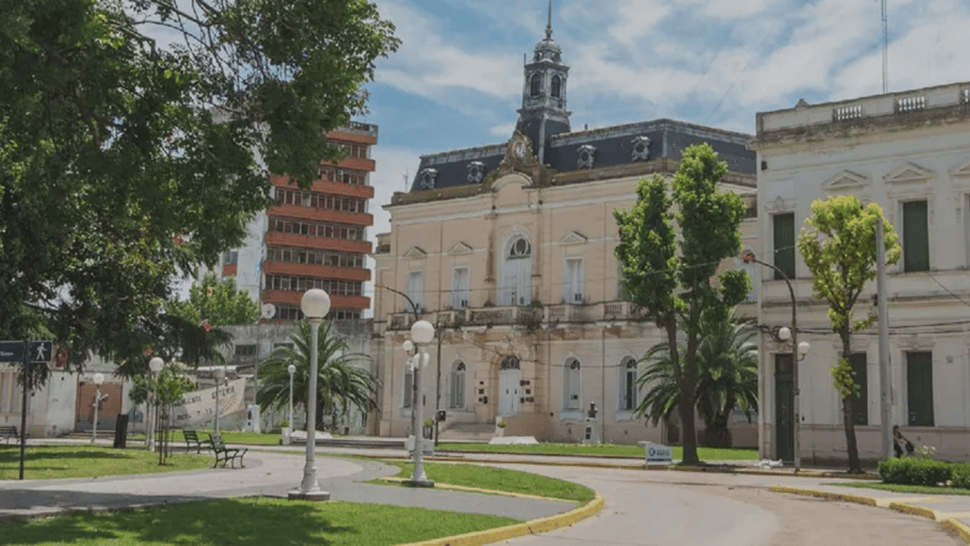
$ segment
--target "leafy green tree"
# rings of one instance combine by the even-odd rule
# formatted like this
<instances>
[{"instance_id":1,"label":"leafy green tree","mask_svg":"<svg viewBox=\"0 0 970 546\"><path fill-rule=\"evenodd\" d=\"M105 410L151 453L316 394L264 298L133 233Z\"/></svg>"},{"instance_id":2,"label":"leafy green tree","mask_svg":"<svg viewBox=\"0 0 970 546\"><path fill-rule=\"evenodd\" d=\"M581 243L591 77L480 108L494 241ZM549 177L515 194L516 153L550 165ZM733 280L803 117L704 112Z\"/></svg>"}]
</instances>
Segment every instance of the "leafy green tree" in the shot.
<instances>
[{"instance_id":1,"label":"leafy green tree","mask_svg":"<svg viewBox=\"0 0 970 546\"><path fill-rule=\"evenodd\" d=\"M230 277L219 281L214 273L207 273L201 281L190 287L188 300L167 302L164 307L167 313L177 315L197 324L201 324L203 320L207 320L214 327L230 325L243 325L255 323L259 317L258 305L246 291L237 291L234 278Z\"/></svg>"},{"instance_id":2,"label":"leafy green tree","mask_svg":"<svg viewBox=\"0 0 970 546\"><path fill-rule=\"evenodd\" d=\"M365 84L373 79L375 60L397 49L393 25L381 19L375 5L365 0L133 0L20 0L6 3L0 13L0 337L17 340L44 325L78 364L91 349L104 356L136 359L151 341L174 274L188 272L195 263L214 263L220 252L241 242L247 221L270 204L268 173L284 174L304 187L313 182L320 160L339 160L342 150L327 143L325 134L367 110Z\"/></svg>"},{"instance_id":3,"label":"leafy green tree","mask_svg":"<svg viewBox=\"0 0 970 546\"><path fill-rule=\"evenodd\" d=\"M323 428L325 415L331 414L331 427L336 428L338 414L346 416L352 407L365 414L377 408L376 395L378 381L368 369L363 368L358 364L370 361L366 355L350 353L346 341L337 335L331 322L326 321L321 324L318 336L318 365L316 422ZM299 331L291 335L293 347L283 346L276 348L269 358L259 365L258 372L261 381L256 400L262 410L272 408L285 411L289 403L289 379L288 366L292 364L296 366L293 383L293 395L294 405L302 404L306 412L305 402L308 398L310 370L311 326L307 321L300 321Z\"/></svg>"},{"instance_id":4,"label":"leafy green tree","mask_svg":"<svg viewBox=\"0 0 970 546\"><path fill-rule=\"evenodd\" d=\"M704 443L709 446L728 447L732 444L728 425L730 417L737 408L749 415L758 409L758 379L757 330L748 322L737 322L733 317L705 311L701 316L700 329L701 344L697 354L698 378L693 404L706 427ZM680 402L680 388L673 371L669 344L662 342L652 346L641 361L647 364L646 372L638 378L638 388L646 392L636 411L650 418L655 426L661 418L670 418L676 412ZM680 355L685 354L685 347L680 345Z\"/></svg>"},{"instance_id":5,"label":"leafy green tree","mask_svg":"<svg viewBox=\"0 0 970 546\"><path fill-rule=\"evenodd\" d=\"M843 402L843 419L846 438L850 472L861 473L854 424L854 401L861 397L860 386L856 384L850 363L852 334L869 328L877 317L872 314L859 318L854 315L853 309L866 284L877 276L876 224L878 218L883 217L886 265L896 264L902 255L895 230L883 216L883 210L873 202L863 207L857 196L832 196L826 201L818 200L812 203L812 215L806 222L808 229L803 228L797 246L812 274L814 297L827 302L829 307L827 315L833 329L839 336L842 343L842 357L832 369L834 384Z\"/></svg>"},{"instance_id":6,"label":"leafy green tree","mask_svg":"<svg viewBox=\"0 0 970 546\"><path fill-rule=\"evenodd\" d=\"M708 144L699 144L685 149L672 183L659 176L639 182L637 201L631 209L614 211L621 239L614 252L622 264L623 283L631 298L666 335L674 377L679 387L681 400L694 400L697 381L697 355L701 344L700 329L701 310L718 310L723 313L743 301L751 283L743 271L716 272L722 260L736 256L741 248L740 225L744 218L745 206L739 195L719 191L717 185L728 169ZM683 460L686 465L699 463L693 404L679 404L684 431ZM678 346L678 331L682 323L686 341L683 350ZM674 225L675 221L680 230L678 238Z\"/></svg>"}]
</instances>

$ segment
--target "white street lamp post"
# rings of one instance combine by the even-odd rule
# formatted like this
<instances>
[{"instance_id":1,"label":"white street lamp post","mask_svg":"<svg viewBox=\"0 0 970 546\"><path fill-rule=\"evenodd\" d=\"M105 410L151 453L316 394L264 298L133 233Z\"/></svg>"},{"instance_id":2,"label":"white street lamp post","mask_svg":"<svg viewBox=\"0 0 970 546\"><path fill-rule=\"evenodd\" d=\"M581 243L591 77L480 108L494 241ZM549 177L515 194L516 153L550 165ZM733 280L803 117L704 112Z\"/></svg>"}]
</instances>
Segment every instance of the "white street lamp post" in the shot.
<instances>
[{"instance_id":1,"label":"white street lamp post","mask_svg":"<svg viewBox=\"0 0 970 546\"><path fill-rule=\"evenodd\" d=\"M96 386L96 393L93 404L94 408L94 419L92 432L91 443L95 443L97 432L99 413L99 407L101 400L101 393L100 388L104 380L104 376L101 372L94 375L94 383Z\"/></svg>"},{"instance_id":2,"label":"white street lamp post","mask_svg":"<svg viewBox=\"0 0 970 546\"><path fill-rule=\"evenodd\" d=\"M150 377L150 388L146 411L146 416L147 422L146 426L147 444L148 451L154 451L155 448L154 443L154 418L155 412L153 411L154 401L154 388L153 383L154 375L162 370L164 363L162 359L158 357L154 357L149 361Z\"/></svg>"},{"instance_id":3,"label":"white street lamp post","mask_svg":"<svg viewBox=\"0 0 970 546\"><path fill-rule=\"evenodd\" d=\"M289 376L289 396L288 419L288 437L292 438L292 431L294 430L293 415L293 388L294 374L296 370L296 365L290 364L287 369Z\"/></svg>"},{"instance_id":4,"label":"white street lamp post","mask_svg":"<svg viewBox=\"0 0 970 546\"><path fill-rule=\"evenodd\" d=\"M218 366L215 371L216 382L215 401L215 422L214 426L215 434L219 434L220 398L220 392L222 385L223 379L225 376L225 368L221 366Z\"/></svg>"},{"instance_id":5,"label":"white street lamp post","mask_svg":"<svg viewBox=\"0 0 970 546\"><path fill-rule=\"evenodd\" d=\"M322 501L329 500L331 493L321 490L316 478L315 457L315 438L318 368L318 333L320 325L330 308L330 296L322 289L311 289L304 293L301 302L301 310L311 326L311 358L308 390L306 444L306 458L303 479L298 490L291 490L287 496L291 499L316 500Z\"/></svg>"},{"instance_id":6,"label":"white street lamp post","mask_svg":"<svg viewBox=\"0 0 970 546\"><path fill-rule=\"evenodd\" d=\"M435 334L434 328L429 321L422 320L416 322L411 329L411 336L413 341L420 349L414 357L414 365L413 380L415 385L416 399L413 405L414 418L415 422L414 467L411 479L406 484L413 487L434 487L434 482L428 479L425 473L423 465L423 394L420 381L420 371L428 359L427 346L432 340Z\"/></svg>"}]
</instances>

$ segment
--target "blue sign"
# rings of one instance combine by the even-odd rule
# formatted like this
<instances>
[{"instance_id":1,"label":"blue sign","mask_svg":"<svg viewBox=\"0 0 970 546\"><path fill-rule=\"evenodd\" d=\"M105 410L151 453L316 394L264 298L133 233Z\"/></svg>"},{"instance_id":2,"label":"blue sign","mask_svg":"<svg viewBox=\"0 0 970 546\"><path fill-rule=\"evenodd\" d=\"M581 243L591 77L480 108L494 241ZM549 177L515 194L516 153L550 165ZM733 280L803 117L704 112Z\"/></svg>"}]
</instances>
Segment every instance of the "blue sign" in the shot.
<instances>
[{"instance_id":1,"label":"blue sign","mask_svg":"<svg viewBox=\"0 0 970 546\"><path fill-rule=\"evenodd\" d=\"M53 342L49 340L42 341L26 341L27 352L26 356L30 363L49 363L53 358ZM0 362L22 362L24 359L24 353L25 341L0 341Z\"/></svg>"}]
</instances>

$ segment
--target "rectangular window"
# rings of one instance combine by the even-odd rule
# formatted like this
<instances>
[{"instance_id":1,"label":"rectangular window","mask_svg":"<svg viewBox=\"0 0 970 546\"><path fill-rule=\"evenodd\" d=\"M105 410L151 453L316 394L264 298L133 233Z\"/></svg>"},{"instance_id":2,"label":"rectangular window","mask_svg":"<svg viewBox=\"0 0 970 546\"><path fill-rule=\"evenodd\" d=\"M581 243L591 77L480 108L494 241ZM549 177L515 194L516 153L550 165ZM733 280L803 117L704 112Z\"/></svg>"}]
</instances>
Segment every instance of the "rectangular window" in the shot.
<instances>
[{"instance_id":1,"label":"rectangular window","mask_svg":"<svg viewBox=\"0 0 970 546\"><path fill-rule=\"evenodd\" d=\"M419 311L423 309L423 296L424 290L423 275L423 271L412 271L408 273L407 294L413 304ZM411 312L413 309L408 306L405 310Z\"/></svg>"},{"instance_id":2,"label":"rectangular window","mask_svg":"<svg viewBox=\"0 0 970 546\"><path fill-rule=\"evenodd\" d=\"M468 307L469 303L469 293L470 289L469 278L469 269L466 267L456 267L453 269L452 286L452 300L451 305L453 309L460 309Z\"/></svg>"},{"instance_id":3,"label":"rectangular window","mask_svg":"<svg viewBox=\"0 0 970 546\"><path fill-rule=\"evenodd\" d=\"M857 353L850 356L849 361L853 372L855 384L859 386L858 397L852 398L853 410L853 419L855 425L866 426L869 424L868 419L868 398L867 363L867 353Z\"/></svg>"},{"instance_id":4,"label":"rectangular window","mask_svg":"<svg viewBox=\"0 0 970 546\"><path fill-rule=\"evenodd\" d=\"M907 384L908 426L934 426L932 352L911 352L906 354L907 366Z\"/></svg>"},{"instance_id":5,"label":"rectangular window","mask_svg":"<svg viewBox=\"0 0 970 546\"><path fill-rule=\"evenodd\" d=\"M583 262L582 258L567 258L565 262L564 281L564 299L567 304L582 304L584 300L584 281Z\"/></svg>"},{"instance_id":6,"label":"rectangular window","mask_svg":"<svg viewBox=\"0 0 970 546\"><path fill-rule=\"evenodd\" d=\"M246 345L235 345L235 356L255 356L257 353L257 344L248 344Z\"/></svg>"},{"instance_id":7,"label":"rectangular window","mask_svg":"<svg viewBox=\"0 0 970 546\"><path fill-rule=\"evenodd\" d=\"M903 202L903 239L902 244L904 267L904 271L926 271L930 270L927 200Z\"/></svg>"},{"instance_id":8,"label":"rectangular window","mask_svg":"<svg viewBox=\"0 0 970 546\"><path fill-rule=\"evenodd\" d=\"M637 391L636 387L637 375L637 367L635 362L631 362L626 364L624 368L623 385L623 397L621 409L625 411L631 411L635 409L637 405Z\"/></svg>"},{"instance_id":9,"label":"rectangular window","mask_svg":"<svg viewBox=\"0 0 970 546\"><path fill-rule=\"evenodd\" d=\"M773 222L774 265L778 268L790 279L795 278L795 230L794 213L774 214ZM775 270L775 279L779 280L783 279L782 274Z\"/></svg>"}]
</instances>

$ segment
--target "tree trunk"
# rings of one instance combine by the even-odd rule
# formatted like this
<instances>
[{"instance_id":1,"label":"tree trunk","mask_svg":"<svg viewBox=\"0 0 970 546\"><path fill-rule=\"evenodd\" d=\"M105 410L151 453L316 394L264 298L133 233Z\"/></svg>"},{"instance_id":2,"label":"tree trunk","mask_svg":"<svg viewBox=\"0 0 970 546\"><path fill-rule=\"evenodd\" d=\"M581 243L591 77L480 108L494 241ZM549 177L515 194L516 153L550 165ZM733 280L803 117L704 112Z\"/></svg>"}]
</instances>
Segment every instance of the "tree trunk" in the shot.
<instances>
[{"instance_id":1,"label":"tree trunk","mask_svg":"<svg viewBox=\"0 0 970 546\"><path fill-rule=\"evenodd\" d=\"M849 467L848 473L862 473L859 459L857 441L854 426L853 403L854 393L851 393L843 399L843 416ZM848 363L851 356L850 331L849 326L847 325L842 328L840 334L843 346L842 356Z\"/></svg>"},{"instance_id":2,"label":"tree trunk","mask_svg":"<svg viewBox=\"0 0 970 546\"><path fill-rule=\"evenodd\" d=\"M696 378L687 365L681 366L680 351L677 342L677 325L676 316L667 318L666 331L671 360L673 364L680 391L680 403L678 404L682 430L682 445L683 449L682 464L689 465L696 465L699 461L696 442L696 431L694 421L694 395Z\"/></svg>"}]
</instances>

